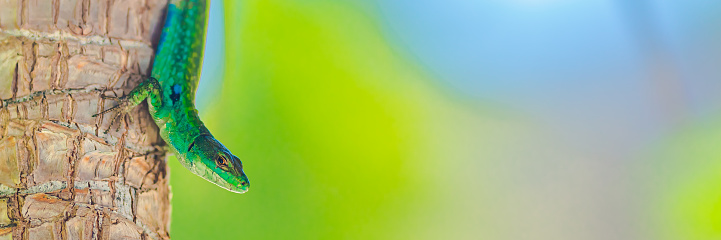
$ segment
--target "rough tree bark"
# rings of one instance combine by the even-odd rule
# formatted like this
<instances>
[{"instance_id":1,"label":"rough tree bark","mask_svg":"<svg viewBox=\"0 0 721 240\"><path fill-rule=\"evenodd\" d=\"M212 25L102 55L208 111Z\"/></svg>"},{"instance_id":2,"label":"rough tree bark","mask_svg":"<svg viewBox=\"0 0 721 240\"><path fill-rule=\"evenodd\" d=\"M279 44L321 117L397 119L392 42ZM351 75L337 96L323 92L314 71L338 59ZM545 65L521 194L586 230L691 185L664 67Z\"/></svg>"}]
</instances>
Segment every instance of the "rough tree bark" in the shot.
<instances>
[{"instance_id":1,"label":"rough tree bark","mask_svg":"<svg viewBox=\"0 0 721 240\"><path fill-rule=\"evenodd\" d=\"M91 115L116 103L101 96L124 95L142 80L142 75L149 75L154 51L153 44L161 30L167 0L0 0L0 137L0 239L168 239L169 215L170 211L168 177L164 145L144 103L116 123L106 135L112 114L95 118Z\"/></svg>"}]
</instances>

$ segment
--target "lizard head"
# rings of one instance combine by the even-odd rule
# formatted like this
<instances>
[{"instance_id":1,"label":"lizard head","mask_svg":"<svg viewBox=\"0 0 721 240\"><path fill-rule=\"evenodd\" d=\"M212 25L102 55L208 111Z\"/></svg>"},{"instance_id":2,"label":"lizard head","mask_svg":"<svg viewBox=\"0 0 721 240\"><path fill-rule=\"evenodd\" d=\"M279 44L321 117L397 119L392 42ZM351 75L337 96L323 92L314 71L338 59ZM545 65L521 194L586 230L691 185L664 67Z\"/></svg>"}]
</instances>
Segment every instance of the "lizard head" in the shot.
<instances>
[{"instance_id":1,"label":"lizard head","mask_svg":"<svg viewBox=\"0 0 721 240\"><path fill-rule=\"evenodd\" d=\"M188 148L188 153L186 156L193 162L192 166L186 166L191 172L221 187L233 192L239 193L243 193L247 191L250 185L247 177L243 171L243 166L239 158L234 155L223 145L210 135L199 135Z\"/></svg>"}]
</instances>

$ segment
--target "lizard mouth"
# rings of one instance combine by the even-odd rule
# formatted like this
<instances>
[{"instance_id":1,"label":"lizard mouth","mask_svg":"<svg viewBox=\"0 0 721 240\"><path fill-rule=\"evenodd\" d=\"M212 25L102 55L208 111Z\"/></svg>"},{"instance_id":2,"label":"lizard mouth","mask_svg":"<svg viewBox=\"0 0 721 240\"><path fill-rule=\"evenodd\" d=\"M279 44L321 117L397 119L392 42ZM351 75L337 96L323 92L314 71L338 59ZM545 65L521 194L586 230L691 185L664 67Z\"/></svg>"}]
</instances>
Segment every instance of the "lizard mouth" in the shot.
<instances>
[{"instance_id":1,"label":"lizard mouth","mask_svg":"<svg viewBox=\"0 0 721 240\"><path fill-rule=\"evenodd\" d=\"M213 177L215 181L208 181L220 187L232 192L241 194L247 192L249 187L249 183L246 178L243 179L236 185L226 181L216 174L214 174Z\"/></svg>"}]
</instances>

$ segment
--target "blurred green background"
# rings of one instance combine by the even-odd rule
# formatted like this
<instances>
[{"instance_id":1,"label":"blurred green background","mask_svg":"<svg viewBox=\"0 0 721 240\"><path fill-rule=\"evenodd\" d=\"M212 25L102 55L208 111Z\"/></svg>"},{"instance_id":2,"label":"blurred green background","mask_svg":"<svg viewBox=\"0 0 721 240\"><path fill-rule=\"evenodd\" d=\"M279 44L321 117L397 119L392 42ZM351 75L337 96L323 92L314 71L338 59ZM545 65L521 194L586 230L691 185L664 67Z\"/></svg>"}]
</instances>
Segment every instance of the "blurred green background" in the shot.
<instances>
[{"instance_id":1,"label":"blurred green background","mask_svg":"<svg viewBox=\"0 0 721 240\"><path fill-rule=\"evenodd\" d=\"M720 3L696 0L680 2L667 1L551 0L467 1L246 0L242 1L212 1L206 54L198 100L202 117L215 136L242 159L251 183L250 192L240 195L225 191L189 173L171 156L172 215L171 236L175 239L664 239L721 239L721 124L721 72L716 65L721 59Z\"/></svg>"}]
</instances>

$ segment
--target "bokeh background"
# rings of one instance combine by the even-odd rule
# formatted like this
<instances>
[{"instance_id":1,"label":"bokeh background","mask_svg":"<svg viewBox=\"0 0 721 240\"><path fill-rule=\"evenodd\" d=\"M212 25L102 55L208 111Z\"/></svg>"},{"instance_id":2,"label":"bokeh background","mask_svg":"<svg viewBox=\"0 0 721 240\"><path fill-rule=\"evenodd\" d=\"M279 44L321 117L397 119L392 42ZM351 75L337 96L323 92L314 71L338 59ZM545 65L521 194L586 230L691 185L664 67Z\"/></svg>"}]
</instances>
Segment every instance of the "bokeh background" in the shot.
<instances>
[{"instance_id":1,"label":"bokeh background","mask_svg":"<svg viewBox=\"0 0 721 240\"><path fill-rule=\"evenodd\" d=\"M211 2L205 63L197 99L202 117L214 134L242 159L252 186L248 194L238 195L219 188L189 173L170 157L173 202L171 236L175 239L500 239L721 239L721 13L721 1L707 0L434 0L231 0Z\"/></svg>"}]
</instances>

